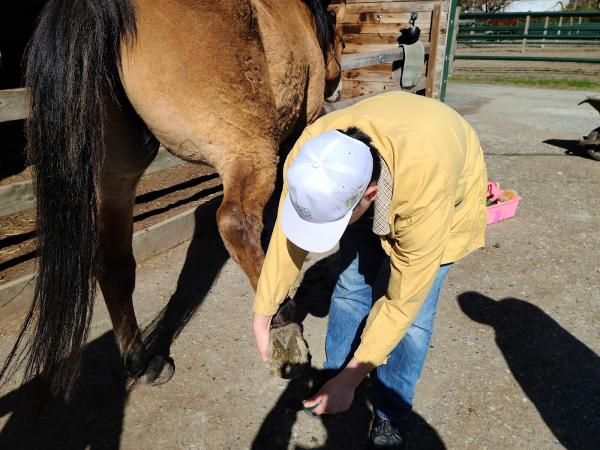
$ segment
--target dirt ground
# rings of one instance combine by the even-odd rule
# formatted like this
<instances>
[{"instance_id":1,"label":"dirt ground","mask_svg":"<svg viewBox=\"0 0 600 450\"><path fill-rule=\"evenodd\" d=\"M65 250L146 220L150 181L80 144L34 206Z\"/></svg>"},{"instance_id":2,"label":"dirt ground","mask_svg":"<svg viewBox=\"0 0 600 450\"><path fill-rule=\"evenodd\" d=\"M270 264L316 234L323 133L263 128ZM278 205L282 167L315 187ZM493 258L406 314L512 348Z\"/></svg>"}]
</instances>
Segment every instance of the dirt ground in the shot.
<instances>
[{"instance_id":1,"label":"dirt ground","mask_svg":"<svg viewBox=\"0 0 600 450\"><path fill-rule=\"evenodd\" d=\"M593 82L600 82L599 64L532 61L496 61L464 60L456 59L453 64L452 76L481 81L500 78L505 79L564 80L573 80ZM497 45L489 46L482 45L472 46L462 44L457 47L456 54L461 55L541 56L591 58L600 58L600 46L554 46L548 45L544 48L527 46L523 53L521 45L501 46Z\"/></svg>"},{"instance_id":2,"label":"dirt ground","mask_svg":"<svg viewBox=\"0 0 600 450\"><path fill-rule=\"evenodd\" d=\"M598 125L600 117L588 105L576 106L586 92L461 84L451 84L448 90L448 103L464 115L479 133L486 155L490 177L519 192L524 199L515 218L489 227L486 247L453 266L440 299L436 328L426 366L417 390L407 449L596 449L600 435L600 286L599 249L600 163L565 151L575 149L574 141ZM298 411L299 403L308 393L303 380L287 381L271 377L256 355L250 326L252 291L240 268L227 258L215 228L139 266L134 298L139 321L147 325L164 307L161 337L169 346L177 368L173 380L160 387L140 386L128 393L104 304L98 300L90 340L84 354L80 389L69 404L49 404L36 424L17 408L27 402L26 390L13 381L0 392L0 448L65 449L363 449L370 420L369 403L362 388L357 394L351 412L334 417L312 418ZM336 254L321 259L311 256L297 295L325 305L332 288ZM315 308L303 323L316 368L322 366L326 308ZM6 355L22 320L17 310L0 316L0 356Z\"/></svg>"}]
</instances>

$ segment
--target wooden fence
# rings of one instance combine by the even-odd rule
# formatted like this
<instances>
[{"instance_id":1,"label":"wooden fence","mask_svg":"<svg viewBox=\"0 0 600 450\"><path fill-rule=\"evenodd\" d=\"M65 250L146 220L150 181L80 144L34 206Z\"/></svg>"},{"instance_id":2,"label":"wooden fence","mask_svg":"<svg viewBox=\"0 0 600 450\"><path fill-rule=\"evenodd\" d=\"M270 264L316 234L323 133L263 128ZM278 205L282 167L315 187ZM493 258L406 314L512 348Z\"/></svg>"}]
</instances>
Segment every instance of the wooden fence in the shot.
<instances>
[{"instance_id":1,"label":"wooden fence","mask_svg":"<svg viewBox=\"0 0 600 450\"><path fill-rule=\"evenodd\" d=\"M195 226L194 208L136 232L133 237L133 247L136 260L141 262L192 238L199 231ZM400 90L400 69L393 70L404 57L402 47L343 55L341 68L346 71L375 66L387 65L393 84L385 88L392 90ZM31 179L0 187L0 219L35 207L34 191ZM28 114L28 97L26 89L12 89L10 90L0 90L0 122L25 119ZM31 299L36 275L33 273L4 284L0 285L0 308L19 302ZM425 43L426 55L429 55L427 66L428 77L417 85L416 89L425 89L428 96L433 96L434 84L437 42ZM152 164L148 168L144 175L160 171L186 163L161 148ZM323 110L324 113L348 106L378 92L370 92L359 96L334 103L326 103Z\"/></svg>"},{"instance_id":2,"label":"wooden fence","mask_svg":"<svg viewBox=\"0 0 600 450\"><path fill-rule=\"evenodd\" d=\"M450 0L336 0L345 8L340 23L346 45L344 55L374 51L392 50L398 46L399 31L409 26L410 17L413 12L418 14L416 24L421 30L420 40L430 45L432 65L428 68L434 75L426 74L431 83L429 96L439 97L445 56L449 4ZM397 83L393 76L390 62L346 70L343 77L344 89L342 93L342 99L352 98L361 95L380 91L394 87Z\"/></svg>"}]
</instances>

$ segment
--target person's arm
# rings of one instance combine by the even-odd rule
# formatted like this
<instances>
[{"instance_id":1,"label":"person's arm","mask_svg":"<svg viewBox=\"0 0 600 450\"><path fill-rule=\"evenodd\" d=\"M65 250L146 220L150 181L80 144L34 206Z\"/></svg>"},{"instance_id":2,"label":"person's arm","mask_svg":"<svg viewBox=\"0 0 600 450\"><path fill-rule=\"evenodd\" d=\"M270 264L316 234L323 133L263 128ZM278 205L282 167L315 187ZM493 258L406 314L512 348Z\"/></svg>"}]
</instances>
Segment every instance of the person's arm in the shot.
<instances>
[{"instance_id":1,"label":"person's arm","mask_svg":"<svg viewBox=\"0 0 600 450\"><path fill-rule=\"evenodd\" d=\"M253 307L254 314L253 319L253 330L261 359L266 362L271 319L290 292L303 264L308 252L301 249L288 240L280 226L279 213L282 207L288 191L287 186L286 174L291 162L301 147L310 137L309 133L305 131L295 144L284 165L284 178L282 191L278 208L278 215L258 281Z\"/></svg>"},{"instance_id":2,"label":"person's arm","mask_svg":"<svg viewBox=\"0 0 600 450\"><path fill-rule=\"evenodd\" d=\"M260 357L263 362L268 362L269 331L272 318L278 310L279 306L288 295L299 273L308 252L297 247L286 238L277 220L259 279L253 308L254 312L252 327Z\"/></svg>"}]
</instances>

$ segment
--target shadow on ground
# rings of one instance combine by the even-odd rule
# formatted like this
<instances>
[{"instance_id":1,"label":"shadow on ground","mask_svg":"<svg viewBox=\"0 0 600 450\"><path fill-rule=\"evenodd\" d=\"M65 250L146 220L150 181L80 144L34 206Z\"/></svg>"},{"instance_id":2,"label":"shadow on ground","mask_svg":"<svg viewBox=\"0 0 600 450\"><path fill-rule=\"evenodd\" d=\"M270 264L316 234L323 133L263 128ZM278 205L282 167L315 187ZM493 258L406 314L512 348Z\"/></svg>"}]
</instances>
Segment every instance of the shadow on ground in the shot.
<instances>
[{"instance_id":1,"label":"shadow on ground","mask_svg":"<svg viewBox=\"0 0 600 450\"><path fill-rule=\"evenodd\" d=\"M311 367L303 377L292 379L262 424L252 445L252 450L288 450L292 437L292 430L299 414L303 414L302 409L302 400L307 399L318 391L320 386L334 375ZM326 441L319 445L317 437L309 438L316 444L310 449L341 449L345 450L362 449L367 447L372 413L369 397L370 389L368 379L356 391L354 402L348 412L335 415L324 415L313 419L321 421L326 431ZM286 316L301 324L308 315L324 317L328 314L330 301L337 277L340 255L336 253L317 262L307 270L294 297L294 306L291 314ZM435 429L428 424L421 416L413 412L407 427L407 444L405 449L445 449L445 445ZM384 281L389 278L389 264L383 264L375 282L374 294L375 298L383 294L386 288ZM306 447L294 446L295 450L302 450Z\"/></svg>"},{"instance_id":2,"label":"shadow on ground","mask_svg":"<svg viewBox=\"0 0 600 450\"><path fill-rule=\"evenodd\" d=\"M288 450L292 435L292 429L297 419L298 414L305 414L302 410L302 400L307 398L316 393L328 376L325 372L312 368L304 377L291 380L286 389L279 398L277 402L264 421L252 445L252 450ZM335 449L344 450L363 449L367 448L370 424L372 415L367 393L369 388L363 383L356 391L354 402L348 412L335 415L325 415L312 418L322 422L327 434L325 443L318 445L318 440L315 436L309 439L316 444L308 448L315 449ZM413 413L409 421L406 449L445 449L443 442L436 431L419 414ZM308 447L294 446L295 450L302 450Z\"/></svg>"},{"instance_id":3,"label":"shadow on ground","mask_svg":"<svg viewBox=\"0 0 600 450\"><path fill-rule=\"evenodd\" d=\"M51 400L42 408L37 421L35 411L30 408L30 400L38 397L32 392L40 384L35 379L30 382L0 398L0 416L13 413L0 433L0 449L119 449L125 408L128 397L129 380L124 370L111 330L87 344L82 355L81 377L79 387L71 401L67 403ZM146 329L144 333L146 342L151 352L169 357L171 345L201 305L209 290L228 257L215 225L215 211L222 199L216 198L197 208L195 215L197 229L203 230L191 242L182 271L178 279L177 289L167 304Z\"/></svg>"},{"instance_id":4,"label":"shadow on ground","mask_svg":"<svg viewBox=\"0 0 600 450\"><path fill-rule=\"evenodd\" d=\"M578 145L578 140L553 139L549 139L542 142L565 150L566 155L576 156L592 160L586 151L585 148Z\"/></svg>"},{"instance_id":5,"label":"shadow on ground","mask_svg":"<svg viewBox=\"0 0 600 450\"><path fill-rule=\"evenodd\" d=\"M497 301L476 292L469 292L459 295L458 302L464 313L473 320L493 327L496 335L496 343L503 354L512 373L525 393L535 406L543 420L563 446L568 449L597 449L600 435L600 357L584 344L568 332L537 306L516 298L507 298Z\"/></svg>"}]
</instances>

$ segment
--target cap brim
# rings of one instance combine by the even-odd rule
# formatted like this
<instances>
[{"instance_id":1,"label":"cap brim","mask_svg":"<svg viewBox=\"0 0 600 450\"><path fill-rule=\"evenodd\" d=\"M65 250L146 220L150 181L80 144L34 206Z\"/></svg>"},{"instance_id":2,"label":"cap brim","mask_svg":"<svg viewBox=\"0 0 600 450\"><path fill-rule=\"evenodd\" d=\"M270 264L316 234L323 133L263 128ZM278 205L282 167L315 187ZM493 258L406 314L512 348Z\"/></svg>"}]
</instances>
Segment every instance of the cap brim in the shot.
<instances>
[{"instance_id":1,"label":"cap brim","mask_svg":"<svg viewBox=\"0 0 600 450\"><path fill-rule=\"evenodd\" d=\"M280 214L280 224L285 235L290 241L300 248L310 252L321 253L331 250L339 241L349 223L352 213L352 209L343 218L336 221L321 224L309 222L301 218L294 207L288 194L285 199Z\"/></svg>"}]
</instances>

